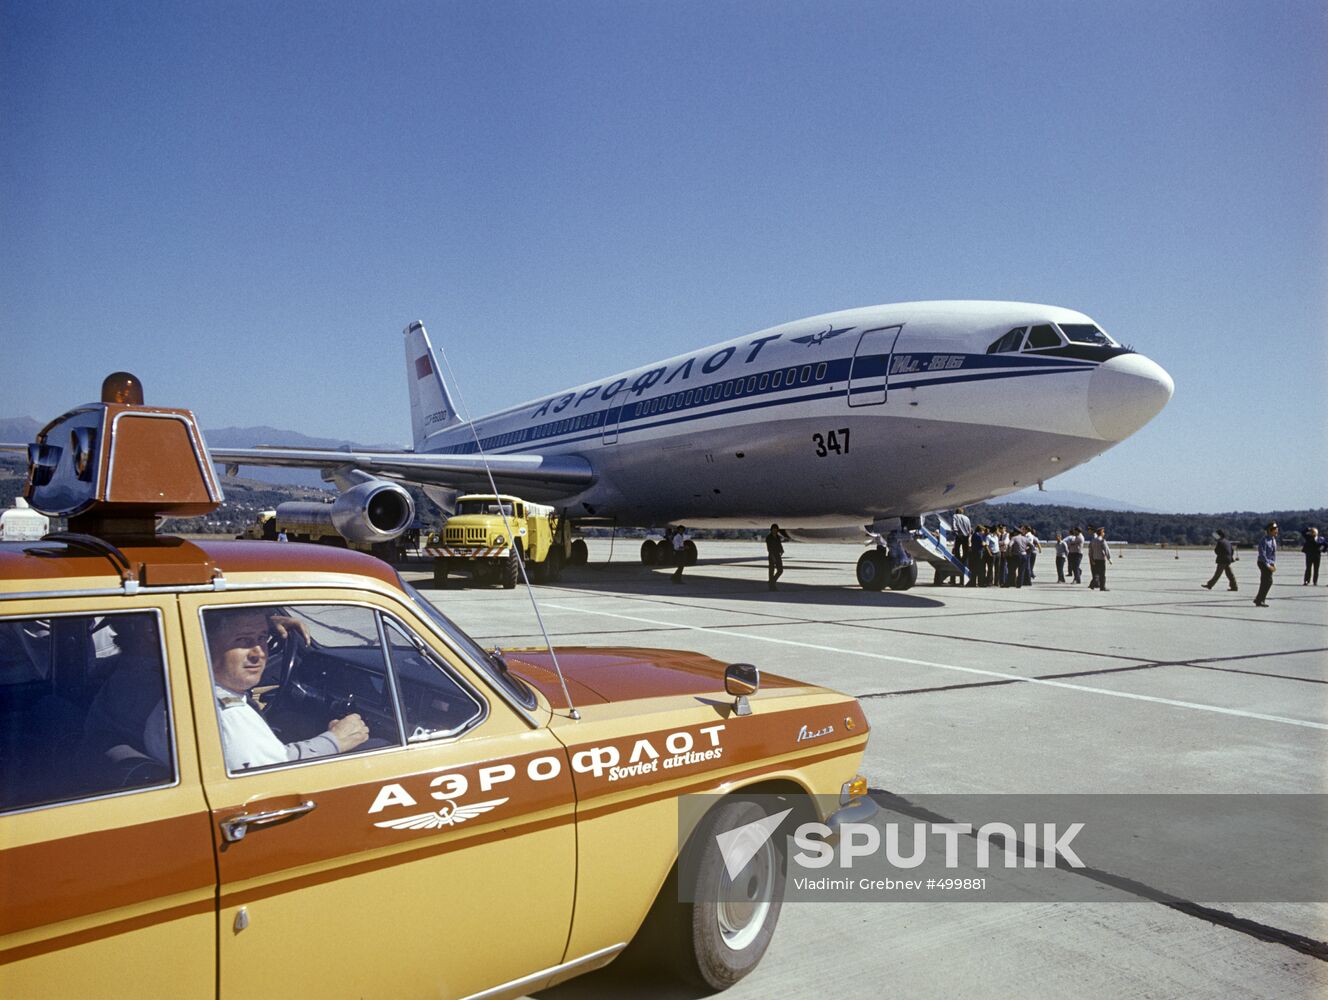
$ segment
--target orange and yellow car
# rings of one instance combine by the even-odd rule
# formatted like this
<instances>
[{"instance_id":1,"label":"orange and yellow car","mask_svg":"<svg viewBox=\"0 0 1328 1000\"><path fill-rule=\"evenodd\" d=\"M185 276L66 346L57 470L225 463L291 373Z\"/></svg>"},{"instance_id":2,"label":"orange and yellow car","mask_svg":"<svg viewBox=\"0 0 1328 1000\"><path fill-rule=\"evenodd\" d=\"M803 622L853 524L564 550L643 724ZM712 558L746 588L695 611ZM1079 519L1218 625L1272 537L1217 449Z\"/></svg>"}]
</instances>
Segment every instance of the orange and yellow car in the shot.
<instances>
[{"instance_id":1,"label":"orange and yellow car","mask_svg":"<svg viewBox=\"0 0 1328 1000\"><path fill-rule=\"evenodd\" d=\"M383 561L341 549L257 541L193 542L155 533L156 517L212 509L222 496L192 414L110 399L53 420L31 449L26 494L36 509L68 518L70 530L36 542L0 543L0 988L4 997L520 996L609 963L632 943L708 988L724 988L754 968L771 941L781 902L782 856L777 838L760 845L737 879L720 863L718 833L763 819L774 795L804 818L834 824L873 809L858 771L869 730L858 702L827 689L678 651L617 648L485 651ZM680 806L691 795L711 796L697 816Z\"/></svg>"}]
</instances>

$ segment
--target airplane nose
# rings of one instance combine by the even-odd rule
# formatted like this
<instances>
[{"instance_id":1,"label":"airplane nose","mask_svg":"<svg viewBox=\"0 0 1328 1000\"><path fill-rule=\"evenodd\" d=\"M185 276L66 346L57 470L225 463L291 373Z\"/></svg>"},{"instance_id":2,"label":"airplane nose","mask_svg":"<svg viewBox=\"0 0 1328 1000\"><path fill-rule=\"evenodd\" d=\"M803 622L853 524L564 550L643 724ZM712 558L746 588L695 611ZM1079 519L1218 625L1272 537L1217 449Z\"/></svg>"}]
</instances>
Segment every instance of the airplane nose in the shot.
<instances>
[{"instance_id":1,"label":"airplane nose","mask_svg":"<svg viewBox=\"0 0 1328 1000\"><path fill-rule=\"evenodd\" d=\"M1143 355L1127 354L1112 358L1100 365L1090 378L1088 389L1088 409L1091 423L1104 440L1121 441L1138 430L1161 411L1174 393L1174 381L1163 368Z\"/></svg>"}]
</instances>

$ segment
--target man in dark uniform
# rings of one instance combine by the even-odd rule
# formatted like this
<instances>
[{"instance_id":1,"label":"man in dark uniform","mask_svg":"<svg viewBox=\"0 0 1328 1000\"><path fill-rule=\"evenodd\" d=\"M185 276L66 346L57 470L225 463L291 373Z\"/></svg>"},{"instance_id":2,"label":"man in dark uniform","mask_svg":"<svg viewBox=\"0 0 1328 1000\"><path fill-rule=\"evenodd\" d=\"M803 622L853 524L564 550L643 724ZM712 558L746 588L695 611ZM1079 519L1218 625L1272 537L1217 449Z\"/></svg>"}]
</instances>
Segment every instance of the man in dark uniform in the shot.
<instances>
[{"instance_id":1,"label":"man in dark uniform","mask_svg":"<svg viewBox=\"0 0 1328 1000\"><path fill-rule=\"evenodd\" d=\"M788 536L773 522L765 539L768 563L768 589L774 591L778 589L776 582L783 572L782 556L783 552L783 539Z\"/></svg>"},{"instance_id":2,"label":"man in dark uniform","mask_svg":"<svg viewBox=\"0 0 1328 1000\"><path fill-rule=\"evenodd\" d=\"M1303 530L1303 540L1302 551L1305 556L1305 564L1304 585L1317 585L1322 551L1321 540L1317 528L1309 527Z\"/></svg>"},{"instance_id":3,"label":"man in dark uniform","mask_svg":"<svg viewBox=\"0 0 1328 1000\"><path fill-rule=\"evenodd\" d=\"M1214 548L1216 559L1216 569L1211 579L1203 586L1210 591L1224 572L1229 583L1228 591L1238 591L1238 586L1231 567L1235 559L1233 545L1226 537L1225 531L1219 529L1216 533L1218 538Z\"/></svg>"},{"instance_id":4,"label":"man in dark uniform","mask_svg":"<svg viewBox=\"0 0 1328 1000\"><path fill-rule=\"evenodd\" d=\"M1260 586L1253 603L1260 607L1267 607L1266 597L1271 588L1276 567L1277 538L1280 527L1274 522L1267 524L1265 538L1259 541L1257 563L1260 573Z\"/></svg>"}]
</instances>

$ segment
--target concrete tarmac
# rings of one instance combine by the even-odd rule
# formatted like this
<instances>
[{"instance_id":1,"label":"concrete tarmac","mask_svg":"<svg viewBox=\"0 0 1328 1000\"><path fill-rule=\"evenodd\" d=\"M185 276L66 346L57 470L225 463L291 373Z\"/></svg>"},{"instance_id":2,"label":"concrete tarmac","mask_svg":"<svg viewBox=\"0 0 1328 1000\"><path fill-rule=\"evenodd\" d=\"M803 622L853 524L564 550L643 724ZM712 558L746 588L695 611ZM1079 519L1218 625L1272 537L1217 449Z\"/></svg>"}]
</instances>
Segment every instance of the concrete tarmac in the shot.
<instances>
[{"instance_id":1,"label":"concrete tarmac","mask_svg":"<svg viewBox=\"0 0 1328 1000\"><path fill-rule=\"evenodd\" d=\"M1130 548L1116 554L1105 593L1057 583L1053 558L1039 558L1035 585L1021 590L920 586L906 592L864 593L853 580L860 545L791 543L778 593L767 591L761 542L701 542L701 560L674 586L670 570L641 567L634 540L611 543L590 539L591 565L569 570L559 584L535 589L554 644L683 647L840 689L861 699L873 729L863 769L874 789L908 797L939 793L1328 793L1328 587L1301 587L1301 554L1287 551L1266 609L1252 606L1258 576L1251 554L1236 564L1240 592L1200 589L1213 570L1211 553ZM909 997L1322 997L1328 995L1328 905L1301 903L1171 905L1139 901L1079 903L786 903L773 943L757 971L724 994L734 998L898 995ZM541 642L526 590L455 588L426 593L482 643L514 647ZM612 967L541 994L552 999L696 996L669 984L640 985ZM403 574L414 581L429 578L423 569Z\"/></svg>"}]
</instances>

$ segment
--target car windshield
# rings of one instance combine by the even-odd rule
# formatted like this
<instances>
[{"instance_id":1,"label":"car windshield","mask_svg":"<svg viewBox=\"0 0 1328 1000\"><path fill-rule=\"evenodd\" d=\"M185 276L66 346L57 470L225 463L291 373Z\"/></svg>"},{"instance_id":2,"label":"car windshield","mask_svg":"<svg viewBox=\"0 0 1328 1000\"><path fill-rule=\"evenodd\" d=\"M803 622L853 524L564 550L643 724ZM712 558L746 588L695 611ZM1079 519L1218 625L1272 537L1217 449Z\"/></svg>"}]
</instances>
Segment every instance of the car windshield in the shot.
<instances>
[{"instance_id":1,"label":"car windshield","mask_svg":"<svg viewBox=\"0 0 1328 1000\"><path fill-rule=\"evenodd\" d=\"M1094 324L1067 324L1063 323L1058 325L1070 342L1075 343L1113 347L1119 345Z\"/></svg>"},{"instance_id":2,"label":"car windshield","mask_svg":"<svg viewBox=\"0 0 1328 1000\"><path fill-rule=\"evenodd\" d=\"M402 580L402 586L420 611L428 617L469 660L525 708L533 709L538 705L534 693L519 678L507 671L506 664L498 657L485 650L410 584Z\"/></svg>"}]
</instances>

